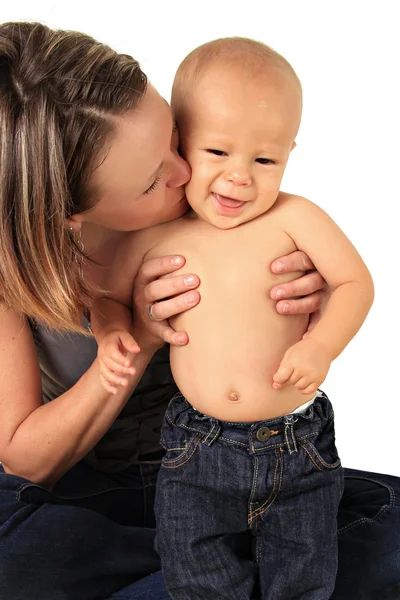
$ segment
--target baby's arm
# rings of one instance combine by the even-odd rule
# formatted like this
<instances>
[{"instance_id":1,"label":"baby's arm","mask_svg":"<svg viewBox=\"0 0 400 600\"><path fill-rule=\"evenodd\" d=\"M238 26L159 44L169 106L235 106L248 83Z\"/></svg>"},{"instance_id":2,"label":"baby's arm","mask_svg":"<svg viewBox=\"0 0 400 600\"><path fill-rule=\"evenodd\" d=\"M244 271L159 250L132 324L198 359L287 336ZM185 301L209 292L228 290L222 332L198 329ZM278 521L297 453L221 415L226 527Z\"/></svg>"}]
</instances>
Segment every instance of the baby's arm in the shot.
<instances>
[{"instance_id":1,"label":"baby's arm","mask_svg":"<svg viewBox=\"0 0 400 600\"><path fill-rule=\"evenodd\" d=\"M370 273L354 246L331 218L320 208L308 200L298 197L285 197L282 204L282 224L284 229L293 240L297 247L308 255L319 272L325 279L332 292L324 315L307 337L290 348L285 354L278 369L273 378L273 388L278 389L283 385L292 384L304 394L310 394L316 391L326 376L332 361L339 355L361 327L371 307L374 296L374 287Z\"/></svg>"},{"instance_id":2,"label":"baby's arm","mask_svg":"<svg viewBox=\"0 0 400 600\"><path fill-rule=\"evenodd\" d=\"M148 236L139 232L129 234L119 248L116 254L109 274L105 283L107 294L96 299L93 304L91 311L91 325L98 344L98 353L102 382L107 391L114 394L118 392L117 386L121 385L126 386L128 382L122 375L135 375L135 370L131 363L130 354L136 354L141 350L134 336L133 323L131 307L134 281L149 245Z\"/></svg>"}]
</instances>

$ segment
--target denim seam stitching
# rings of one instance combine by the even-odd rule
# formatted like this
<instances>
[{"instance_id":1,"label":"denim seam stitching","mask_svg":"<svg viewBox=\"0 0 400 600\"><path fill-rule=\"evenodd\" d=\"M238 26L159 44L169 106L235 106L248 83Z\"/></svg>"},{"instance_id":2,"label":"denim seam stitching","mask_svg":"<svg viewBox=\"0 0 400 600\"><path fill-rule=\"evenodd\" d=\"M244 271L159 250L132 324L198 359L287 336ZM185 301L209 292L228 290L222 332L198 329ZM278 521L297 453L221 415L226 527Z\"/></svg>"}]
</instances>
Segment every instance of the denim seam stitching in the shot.
<instances>
[{"instance_id":1,"label":"denim seam stitching","mask_svg":"<svg viewBox=\"0 0 400 600\"><path fill-rule=\"evenodd\" d=\"M250 526L251 522L252 506L254 498L257 485L258 473L258 469L259 461L257 457L255 455L254 459L255 465L255 471L253 481L249 504L248 523Z\"/></svg>"},{"instance_id":2,"label":"denim seam stitching","mask_svg":"<svg viewBox=\"0 0 400 600\"><path fill-rule=\"evenodd\" d=\"M281 447L280 452L281 455L279 460L278 454L276 449L275 454L277 460L276 472L278 470L279 461L281 465L279 480L279 486L276 490L276 473L275 471L274 477L275 479L273 493L275 490L275 494L267 506L264 505L271 499L270 498L261 506L255 511L255 517L260 516L270 509L276 500L281 489L283 470L283 450ZM264 506L266 507L263 509Z\"/></svg>"},{"instance_id":3,"label":"denim seam stitching","mask_svg":"<svg viewBox=\"0 0 400 600\"><path fill-rule=\"evenodd\" d=\"M387 484L382 483L377 480L373 478L367 477L363 477L348 475L350 476L345 476L345 479L354 479L367 481L371 481L376 484L384 487L388 490L390 498L390 504L388 505L383 505L393 507L395 503L396 496L394 491L392 487Z\"/></svg>"},{"instance_id":4,"label":"denim seam stitching","mask_svg":"<svg viewBox=\"0 0 400 600\"><path fill-rule=\"evenodd\" d=\"M308 442L306 440L306 443L301 445L308 455L313 464L322 472L324 472L324 469L331 469L333 470L338 468L341 464L340 458L335 464L331 465L327 464L311 446L312 451L315 455L316 461L314 458L311 453ZM320 462L321 466L318 466L316 460ZM323 468L320 467L322 466Z\"/></svg>"},{"instance_id":5,"label":"denim seam stitching","mask_svg":"<svg viewBox=\"0 0 400 600\"><path fill-rule=\"evenodd\" d=\"M268 445L261 448L255 448L253 452L257 452L264 451L265 449L282 448L286 446L287 446L286 442L282 442L282 443ZM306 438L314 436L316 434L320 433L320 431L315 431L300 437L299 437L297 441L300 442L306 439Z\"/></svg>"},{"instance_id":6,"label":"denim seam stitching","mask_svg":"<svg viewBox=\"0 0 400 600\"><path fill-rule=\"evenodd\" d=\"M215 434L211 441L210 440L209 445L212 445L214 443L218 436L220 431L220 429L217 425ZM210 435L210 434L212 430L211 430L208 435ZM213 426L214 428L214 425Z\"/></svg>"},{"instance_id":7,"label":"denim seam stitching","mask_svg":"<svg viewBox=\"0 0 400 600\"><path fill-rule=\"evenodd\" d=\"M268 449L280 448L286 446L286 442L281 442L283 443L271 444L267 445L260 448L254 448L254 446L252 443L252 451L256 453L264 451ZM219 439L233 443L239 445L246 447L249 445L246 443L231 439L221 435ZM300 442L305 439L314 435L320 433L320 431L315 431L300 437L298 440Z\"/></svg>"},{"instance_id":8,"label":"denim seam stitching","mask_svg":"<svg viewBox=\"0 0 400 600\"><path fill-rule=\"evenodd\" d=\"M250 520L249 525L253 519L263 514L272 506L276 499L281 489L282 478L283 470L283 451L281 447L280 452L280 460L277 451L275 451L276 465L274 475L274 479L273 488L269 497L265 500L263 504L252 512L251 512L249 516ZM277 474L279 463L281 467L280 469L279 486L276 490L277 482Z\"/></svg>"},{"instance_id":9,"label":"denim seam stitching","mask_svg":"<svg viewBox=\"0 0 400 600\"><path fill-rule=\"evenodd\" d=\"M185 461L179 464L180 465L170 464L173 462L177 462L177 461L182 459L182 457L178 457L177 459L173 459L169 464L165 464L164 462L161 463L164 468L168 468L172 469L181 467L189 461L195 452L199 443L200 443L200 439L198 437L196 443L189 456L187 456Z\"/></svg>"},{"instance_id":10,"label":"denim seam stitching","mask_svg":"<svg viewBox=\"0 0 400 600\"><path fill-rule=\"evenodd\" d=\"M220 439L223 440L246 447L247 447L247 445L246 443L231 439L224 436L220 436Z\"/></svg>"},{"instance_id":11,"label":"denim seam stitching","mask_svg":"<svg viewBox=\"0 0 400 600\"><path fill-rule=\"evenodd\" d=\"M351 529L363 523L371 523L375 521L383 515L387 510L391 506L387 505L383 505L378 512L374 517L370 518L364 517L339 529L338 530L338 535L341 535Z\"/></svg>"}]
</instances>

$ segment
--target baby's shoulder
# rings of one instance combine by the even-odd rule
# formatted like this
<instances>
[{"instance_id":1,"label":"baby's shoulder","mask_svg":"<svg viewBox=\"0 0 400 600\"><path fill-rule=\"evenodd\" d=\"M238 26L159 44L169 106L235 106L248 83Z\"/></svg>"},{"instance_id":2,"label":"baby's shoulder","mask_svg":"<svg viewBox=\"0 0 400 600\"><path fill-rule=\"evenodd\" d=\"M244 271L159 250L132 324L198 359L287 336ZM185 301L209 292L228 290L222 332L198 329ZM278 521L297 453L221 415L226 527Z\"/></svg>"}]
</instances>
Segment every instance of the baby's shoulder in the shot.
<instances>
[{"instance_id":1,"label":"baby's shoulder","mask_svg":"<svg viewBox=\"0 0 400 600\"><path fill-rule=\"evenodd\" d=\"M304 197L292 193L280 192L276 201L273 207L273 211L283 213L289 211L308 210L316 204L309 200Z\"/></svg>"}]
</instances>

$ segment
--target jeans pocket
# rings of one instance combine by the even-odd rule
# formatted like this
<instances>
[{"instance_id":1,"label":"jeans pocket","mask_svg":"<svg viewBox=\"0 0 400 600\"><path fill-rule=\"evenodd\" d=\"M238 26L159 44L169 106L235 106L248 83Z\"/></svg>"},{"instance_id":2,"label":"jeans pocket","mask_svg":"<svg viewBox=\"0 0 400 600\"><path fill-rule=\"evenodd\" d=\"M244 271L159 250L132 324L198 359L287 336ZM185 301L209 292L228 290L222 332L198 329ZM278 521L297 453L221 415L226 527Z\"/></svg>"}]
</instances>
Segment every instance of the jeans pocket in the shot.
<instances>
[{"instance_id":1,"label":"jeans pocket","mask_svg":"<svg viewBox=\"0 0 400 600\"><path fill-rule=\"evenodd\" d=\"M315 467L320 471L324 471L325 472L335 470L341 466L341 461L337 454L336 447L333 445L332 451L328 453L324 452L324 457L317 447L318 446L306 439L302 440L301 445L306 454L313 465ZM324 445L324 450L326 450L326 445Z\"/></svg>"},{"instance_id":2,"label":"jeans pocket","mask_svg":"<svg viewBox=\"0 0 400 600\"><path fill-rule=\"evenodd\" d=\"M173 441L169 435L168 443L163 437L161 440L161 444L166 451L161 464L163 467L171 469L178 468L189 462L195 454L200 442L200 437L196 432L189 437L178 436Z\"/></svg>"},{"instance_id":3,"label":"jeans pocket","mask_svg":"<svg viewBox=\"0 0 400 600\"><path fill-rule=\"evenodd\" d=\"M335 443L335 431L333 418L328 418L319 432L317 431L299 440L301 446L314 467L320 471L327 472L332 471L341 467L341 463Z\"/></svg>"}]
</instances>

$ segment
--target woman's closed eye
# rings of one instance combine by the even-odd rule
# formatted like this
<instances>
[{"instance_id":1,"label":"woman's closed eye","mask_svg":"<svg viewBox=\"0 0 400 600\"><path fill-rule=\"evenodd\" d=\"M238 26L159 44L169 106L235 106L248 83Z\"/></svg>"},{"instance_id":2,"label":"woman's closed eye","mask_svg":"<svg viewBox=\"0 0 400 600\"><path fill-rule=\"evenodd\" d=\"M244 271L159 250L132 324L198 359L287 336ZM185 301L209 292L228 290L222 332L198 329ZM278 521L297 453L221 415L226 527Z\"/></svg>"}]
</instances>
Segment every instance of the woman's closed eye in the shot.
<instances>
[{"instance_id":1,"label":"woman's closed eye","mask_svg":"<svg viewBox=\"0 0 400 600\"><path fill-rule=\"evenodd\" d=\"M159 184L161 180L161 172L155 179L151 185L143 192L143 195L147 195L149 194L155 190Z\"/></svg>"}]
</instances>

